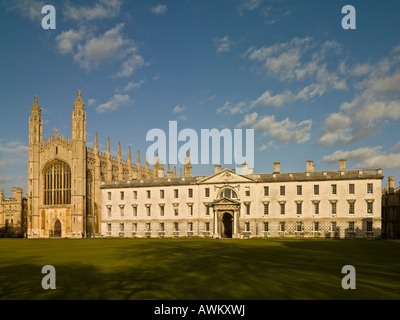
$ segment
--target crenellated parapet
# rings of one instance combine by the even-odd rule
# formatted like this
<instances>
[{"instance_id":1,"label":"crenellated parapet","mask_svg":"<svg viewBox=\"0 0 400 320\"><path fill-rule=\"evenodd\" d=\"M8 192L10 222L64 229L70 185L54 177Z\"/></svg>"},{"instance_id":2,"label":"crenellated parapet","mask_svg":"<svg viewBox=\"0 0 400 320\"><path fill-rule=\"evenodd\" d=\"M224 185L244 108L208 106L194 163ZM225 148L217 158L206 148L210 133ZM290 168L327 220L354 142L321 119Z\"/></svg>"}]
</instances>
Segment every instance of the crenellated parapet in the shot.
<instances>
[{"instance_id":1,"label":"crenellated parapet","mask_svg":"<svg viewBox=\"0 0 400 320\"><path fill-rule=\"evenodd\" d=\"M42 142L41 149L44 150L56 144L62 145L68 149L72 149L72 145L68 137L64 138L63 134L59 136L56 128L54 135L49 137L48 140L43 140Z\"/></svg>"}]
</instances>

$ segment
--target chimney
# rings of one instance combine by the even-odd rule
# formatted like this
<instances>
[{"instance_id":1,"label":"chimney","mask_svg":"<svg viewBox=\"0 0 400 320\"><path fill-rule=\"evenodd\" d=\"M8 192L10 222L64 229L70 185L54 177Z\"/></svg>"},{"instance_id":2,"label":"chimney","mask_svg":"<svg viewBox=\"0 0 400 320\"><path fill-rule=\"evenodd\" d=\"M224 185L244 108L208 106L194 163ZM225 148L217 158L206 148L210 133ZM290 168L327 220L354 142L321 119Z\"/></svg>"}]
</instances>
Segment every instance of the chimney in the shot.
<instances>
[{"instance_id":1,"label":"chimney","mask_svg":"<svg viewBox=\"0 0 400 320\"><path fill-rule=\"evenodd\" d=\"M340 164L340 171L346 171L346 159L341 159L339 160Z\"/></svg>"},{"instance_id":2,"label":"chimney","mask_svg":"<svg viewBox=\"0 0 400 320\"><path fill-rule=\"evenodd\" d=\"M249 168L247 163L243 163L242 166L242 174L245 175L253 174L253 169Z\"/></svg>"},{"instance_id":3,"label":"chimney","mask_svg":"<svg viewBox=\"0 0 400 320\"><path fill-rule=\"evenodd\" d=\"M393 176L391 176L388 178L389 182L389 194L393 194L394 192L394 183L395 181Z\"/></svg>"},{"instance_id":4,"label":"chimney","mask_svg":"<svg viewBox=\"0 0 400 320\"><path fill-rule=\"evenodd\" d=\"M274 172L272 173L280 173L280 162L274 162Z\"/></svg>"},{"instance_id":5,"label":"chimney","mask_svg":"<svg viewBox=\"0 0 400 320\"><path fill-rule=\"evenodd\" d=\"M314 172L314 165L312 160L307 160L306 169L307 172Z\"/></svg>"},{"instance_id":6,"label":"chimney","mask_svg":"<svg viewBox=\"0 0 400 320\"><path fill-rule=\"evenodd\" d=\"M215 173L217 173L221 171L221 165L215 165Z\"/></svg>"}]
</instances>

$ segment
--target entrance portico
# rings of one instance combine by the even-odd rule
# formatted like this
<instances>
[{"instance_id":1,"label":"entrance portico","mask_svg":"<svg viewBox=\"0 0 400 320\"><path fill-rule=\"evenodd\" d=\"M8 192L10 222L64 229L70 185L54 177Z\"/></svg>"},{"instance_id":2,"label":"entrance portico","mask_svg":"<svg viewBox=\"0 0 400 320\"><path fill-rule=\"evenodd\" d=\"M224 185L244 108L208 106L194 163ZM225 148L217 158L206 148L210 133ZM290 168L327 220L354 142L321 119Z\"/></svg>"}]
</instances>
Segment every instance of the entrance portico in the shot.
<instances>
[{"instance_id":1,"label":"entrance portico","mask_svg":"<svg viewBox=\"0 0 400 320\"><path fill-rule=\"evenodd\" d=\"M239 238L238 222L240 210L240 202L231 199L223 198L215 201L211 203L213 210L214 230L213 235L214 238Z\"/></svg>"}]
</instances>

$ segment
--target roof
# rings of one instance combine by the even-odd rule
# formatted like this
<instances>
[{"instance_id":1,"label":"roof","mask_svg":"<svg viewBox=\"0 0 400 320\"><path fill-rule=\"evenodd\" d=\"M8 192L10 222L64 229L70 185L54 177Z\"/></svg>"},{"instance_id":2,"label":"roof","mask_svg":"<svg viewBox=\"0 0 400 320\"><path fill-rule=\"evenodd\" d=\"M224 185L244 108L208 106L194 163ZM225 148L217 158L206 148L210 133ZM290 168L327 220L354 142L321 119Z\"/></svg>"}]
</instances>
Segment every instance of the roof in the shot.
<instances>
[{"instance_id":1,"label":"roof","mask_svg":"<svg viewBox=\"0 0 400 320\"><path fill-rule=\"evenodd\" d=\"M177 186L206 184L211 182L217 184L238 183L236 177L241 177L247 179L242 181L244 183L266 183L289 182L324 181L356 180L375 179L382 180L384 177L381 170L357 170L335 171L304 172L282 173L266 173L246 175L239 175L230 170L223 170L217 173L207 176L181 177L167 177L157 178L135 179L101 183L101 189L144 187L150 187ZM232 173L231 178L226 178L226 172ZM217 179L219 175L222 179Z\"/></svg>"}]
</instances>

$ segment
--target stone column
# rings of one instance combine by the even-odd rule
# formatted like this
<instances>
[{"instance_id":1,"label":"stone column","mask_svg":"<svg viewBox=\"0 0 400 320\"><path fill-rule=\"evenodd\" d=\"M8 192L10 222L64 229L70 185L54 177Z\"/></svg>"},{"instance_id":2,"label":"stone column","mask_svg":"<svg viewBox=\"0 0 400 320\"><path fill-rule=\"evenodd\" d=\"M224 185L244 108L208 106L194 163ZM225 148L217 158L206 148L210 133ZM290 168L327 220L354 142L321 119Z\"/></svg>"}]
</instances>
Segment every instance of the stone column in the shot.
<instances>
[{"instance_id":1,"label":"stone column","mask_svg":"<svg viewBox=\"0 0 400 320\"><path fill-rule=\"evenodd\" d=\"M218 230L218 219L217 212L214 208L213 206L212 208L213 212L214 224L214 235L212 236L216 237L214 238L219 237Z\"/></svg>"},{"instance_id":2,"label":"stone column","mask_svg":"<svg viewBox=\"0 0 400 320\"><path fill-rule=\"evenodd\" d=\"M237 236L237 210L234 210L233 219L233 231L232 238L236 238Z\"/></svg>"}]
</instances>

